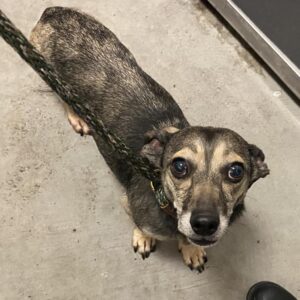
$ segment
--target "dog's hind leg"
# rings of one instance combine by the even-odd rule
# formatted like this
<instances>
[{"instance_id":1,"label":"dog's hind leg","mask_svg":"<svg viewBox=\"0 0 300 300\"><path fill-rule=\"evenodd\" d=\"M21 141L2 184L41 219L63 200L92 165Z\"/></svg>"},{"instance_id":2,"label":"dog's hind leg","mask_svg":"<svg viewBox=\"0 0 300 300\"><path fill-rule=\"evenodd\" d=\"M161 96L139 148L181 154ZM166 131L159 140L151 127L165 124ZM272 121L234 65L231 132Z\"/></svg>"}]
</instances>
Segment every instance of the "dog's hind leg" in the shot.
<instances>
[{"instance_id":1,"label":"dog's hind leg","mask_svg":"<svg viewBox=\"0 0 300 300\"><path fill-rule=\"evenodd\" d=\"M67 116L69 122L72 127L73 127L74 131L82 135L82 136L85 135L91 134L91 131L85 121L78 116L73 110L70 106L65 103L63 103Z\"/></svg>"},{"instance_id":2,"label":"dog's hind leg","mask_svg":"<svg viewBox=\"0 0 300 300\"><path fill-rule=\"evenodd\" d=\"M53 41L51 40L51 36L54 32L54 30L50 24L39 21L31 32L29 40L46 59L51 63L51 58L53 50ZM86 135L91 133L89 128L85 121L80 118L73 110L70 106L63 102L63 105L65 109L69 122L75 131L76 132L82 135Z\"/></svg>"},{"instance_id":3,"label":"dog's hind leg","mask_svg":"<svg viewBox=\"0 0 300 300\"><path fill-rule=\"evenodd\" d=\"M156 247L156 242L155 238L152 237L147 235L137 228L135 228L133 232L133 245L134 251L139 253L142 257L144 259L149 257L151 252L154 252Z\"/></svg>"}]
</instances>

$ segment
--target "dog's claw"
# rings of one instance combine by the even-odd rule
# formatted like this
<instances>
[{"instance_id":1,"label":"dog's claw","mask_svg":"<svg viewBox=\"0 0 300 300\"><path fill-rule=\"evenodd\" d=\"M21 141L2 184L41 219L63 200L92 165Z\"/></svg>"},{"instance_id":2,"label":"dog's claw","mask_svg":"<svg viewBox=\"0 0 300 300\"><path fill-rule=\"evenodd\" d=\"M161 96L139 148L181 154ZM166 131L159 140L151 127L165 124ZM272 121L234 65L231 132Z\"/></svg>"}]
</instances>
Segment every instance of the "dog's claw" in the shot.
<instances>
[{"instance_id":1,"label":"dog's claw","mask_svg":"<svg viewBox=\"0 0 300 300\"><path fill-rule=\"evenodd\" d=\"M204 265L200 265L202 266L197 267L198 272L201 273L205 270L205 266Z\"/></svg>"},{"instance_id":2,"label":"dog's claw","mask_svg":"<svg viewBox=\"0 0 300 300\"><path fill-rule=\"evenodd\" d=\"M156 251L156 244L152 245L151 244L151 248L150 252L152 252L152 253ZM149 254L150 256L150 253Z\"/></svg>"},{"instance_id":3,"label":"dog's claw","mask_svg":"<svg viewBox=\"0 0 300 300\"><path fill-rule=\"evenodd\" d=\"M143 260L149 257L151 253L152 251L153 253L156 249L156 243L155 239L146 235L140 230L136 228L133 233L133 246L134 252L138 252L141 256Z\"/></svg>"}]
</instances>

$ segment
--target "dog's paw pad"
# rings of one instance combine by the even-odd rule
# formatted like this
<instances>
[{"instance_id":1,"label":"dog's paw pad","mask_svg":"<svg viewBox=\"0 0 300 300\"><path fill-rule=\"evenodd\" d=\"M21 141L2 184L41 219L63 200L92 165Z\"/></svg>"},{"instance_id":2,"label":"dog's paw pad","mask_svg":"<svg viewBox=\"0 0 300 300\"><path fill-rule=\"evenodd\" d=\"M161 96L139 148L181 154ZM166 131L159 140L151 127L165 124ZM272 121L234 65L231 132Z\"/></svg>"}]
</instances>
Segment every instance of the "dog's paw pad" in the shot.
<instances>
[{"instance_id":1,"label":"dog's paw pad","mask_svg":"<svg viewBox=\"0 0 300 300\"><path fill-rule=\"evenodd\" d=\"M88 135L91 133L89 128L85 121L80 118L80 117L73 113L68 113L68 120L70 124L73 128L76 133L78 133L83 136L84 135Z\"/></svg>"},{"instance_id":2,"label":"dog's paw pad","mask_svg":"<svg viewBox=\"0 0 300 300\"><path fill-rule=\"evenodd\" d=\"M156 241L155 239L144 234L143 232L136 228L133 233L133 246L134 252L138 252L142 257L144 259L149 257L151 252L154 252L156 248Z\"/></svg>"},{"instance_id":3,"label":"dog's paw pad","mask_svg":"<svg viewBox=\"0 0 300 300\"><path fill-rule=\"evenodd\" d=\"M200 273L204 271L205 267L205 263L207 262L207 257L205 252L203 248L199 246L188 244L182 244L179 246L179 250L182 254L183 259L186 265L192 270L196 270Z\"/></svg>"}]
</instances>

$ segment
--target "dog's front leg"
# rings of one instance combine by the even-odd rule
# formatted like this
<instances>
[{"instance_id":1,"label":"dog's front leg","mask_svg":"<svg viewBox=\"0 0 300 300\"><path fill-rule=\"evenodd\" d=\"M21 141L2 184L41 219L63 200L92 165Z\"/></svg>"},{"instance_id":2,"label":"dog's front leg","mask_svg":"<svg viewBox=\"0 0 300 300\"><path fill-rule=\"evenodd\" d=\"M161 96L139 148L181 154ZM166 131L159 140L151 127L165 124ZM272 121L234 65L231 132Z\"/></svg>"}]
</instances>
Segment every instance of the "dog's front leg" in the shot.
<instances>
[{"instance_id":1,"label":"dog's front leg","mask_svg":"<svg viewBox=\"0 0 300 300\"><path fill-rule=\"evenodd\" d=\"M144 259L149 257L151 252L154 252L156 247L156 242L155 238L151 237L152 236L147 235L139 229L137 228L135 228L133 232L133 247L134 251L139 253L142 257Z\"/></svg>"},{"instance_id":2,"label":"dog's front leg","mask_svg":"<svg viewBox=\"0 0 300 300\"><path fill-rule=\"evenodd\" d=\"M179 237L178 242L178 248L182 255L184 261L187 266L192 270L196 269L197 270L201 273L203 270L204 272L204 266L207 261L207 257L203 247L195 245L190 243L183 237Z\"/></svg>"}]
</instances>

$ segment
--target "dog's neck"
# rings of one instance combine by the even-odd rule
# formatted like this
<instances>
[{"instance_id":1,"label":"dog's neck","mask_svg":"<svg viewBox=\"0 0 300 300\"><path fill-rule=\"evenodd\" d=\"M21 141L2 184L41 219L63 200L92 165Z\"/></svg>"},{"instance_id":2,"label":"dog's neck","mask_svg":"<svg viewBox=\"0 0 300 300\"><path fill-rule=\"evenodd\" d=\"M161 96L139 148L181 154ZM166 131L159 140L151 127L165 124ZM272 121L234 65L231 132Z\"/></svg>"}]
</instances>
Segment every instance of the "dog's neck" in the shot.
<instances>
[{"instance_id":1,"label":"dog's neck","mask_svg":"<svg viewBox=\"0 0 300 300\"><path fill-rule=\"evenodd\" d=\"M150 184L151 188L155 195L155 197L161 209L167 214L176 219L177 219L177 215L176 210L173 204L167 197L160 182L153 183L151 180Z\"/></svg>"}]
</instances>

